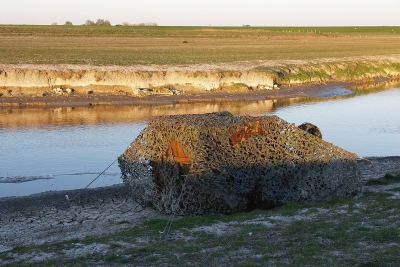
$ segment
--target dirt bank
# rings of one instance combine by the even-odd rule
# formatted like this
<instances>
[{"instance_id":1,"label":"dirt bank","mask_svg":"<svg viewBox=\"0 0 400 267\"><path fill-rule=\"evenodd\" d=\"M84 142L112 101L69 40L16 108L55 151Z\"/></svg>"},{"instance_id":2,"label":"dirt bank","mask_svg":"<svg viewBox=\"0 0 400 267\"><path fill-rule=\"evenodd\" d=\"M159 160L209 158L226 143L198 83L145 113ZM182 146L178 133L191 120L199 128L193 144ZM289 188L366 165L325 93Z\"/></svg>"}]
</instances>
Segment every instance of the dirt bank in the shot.
<instances>
[{"instance_id":1,"label":"dirt bank","mask_svg":"<svg viewBox=\"0 0 400 267\"><path fill-rule=\"evenodd\" d=\"M183 101L212 101L219 100L231 101L246 100L250 101L268 98L285 98L305 96L313 96L318 93L315 88L319 90L325 90L324 85L335 83L374 83L377 78L386 76L388 80L397 80L400 76L400 66L397 58L352 59L350 58L339 61L324 60L317 62L305 62L301 61L289 62L252 62L253 64L242 62L208 65L172 66L133 66L129 67L115 66L61 65L18 65L0 64L0 105L17 107L30 106L80 106L104 104L115 105L148 105L172 103L179 103Z\"/></svg>"}]
</instances>

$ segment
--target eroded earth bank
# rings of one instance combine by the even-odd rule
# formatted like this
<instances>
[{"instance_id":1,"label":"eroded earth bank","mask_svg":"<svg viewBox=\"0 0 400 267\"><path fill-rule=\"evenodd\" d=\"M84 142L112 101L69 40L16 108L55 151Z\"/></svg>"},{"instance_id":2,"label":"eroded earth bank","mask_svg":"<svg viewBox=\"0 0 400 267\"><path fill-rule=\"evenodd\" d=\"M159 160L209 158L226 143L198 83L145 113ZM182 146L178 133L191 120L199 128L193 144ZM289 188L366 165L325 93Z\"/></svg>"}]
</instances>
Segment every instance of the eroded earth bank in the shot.
<instances>
[{"instance_id":1,"label":"eroded earth bank","mask_svg":"<svg viewBox=\"0 0 400 267\"><path fill-rule=\"evenodd\" d=\"M389 81L398 81L400 76L400 60L396 57L376 57L372 58L347 58L342 60L326 59L315 61L292 61L278 62L270 61L229 63L208 65L166 66L162 65L152 66L101 66L79 65L20 65L0 64L0 103L1 107L46 106L83 106L97 104L126 105L139 105L193 101L206 101L221 100L230 101L247 100L251 101L269 98L286 98L311 95L305 92L304 84L315 91L315 85L319 86L331 83L344 83L348 84L361 83L375 83L377 79L383 78ZM151 98L147 96L157 96Z\"/></svg>"}]
</instances>

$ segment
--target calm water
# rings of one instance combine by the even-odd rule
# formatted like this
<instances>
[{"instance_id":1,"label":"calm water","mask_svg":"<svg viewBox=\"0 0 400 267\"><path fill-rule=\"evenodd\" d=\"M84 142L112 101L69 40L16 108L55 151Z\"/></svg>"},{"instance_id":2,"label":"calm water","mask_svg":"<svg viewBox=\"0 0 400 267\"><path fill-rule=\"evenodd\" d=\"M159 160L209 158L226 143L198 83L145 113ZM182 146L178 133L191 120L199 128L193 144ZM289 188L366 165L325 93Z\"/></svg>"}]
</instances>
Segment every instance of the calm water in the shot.
<instances>
[{"instance_id":1,"label":"calm water","mask_svg":"<svg viewBox=\"0 0 400 267\"><path fill-rule=\"evenodd\" d=\"M34 109L0 110L0 197L29 195L40 192L81 188L85 187L115 160L137 136L152 116L173 114L213 112L227 110L236 115L240 114L259 115L274 114L289 122L293 122L297 125L307 121L317 125L322 131L323 139L361 156L389 156L400 155L400 87L364 95L332 99L326 98L308 100L300 99L273 101L269 100L250 103L222 103L187 105L182 104L157 107L117 107ZM119 169L116 162L90 186L93 187L105 186L121 182Z\"/></svg>"}]
</instances>

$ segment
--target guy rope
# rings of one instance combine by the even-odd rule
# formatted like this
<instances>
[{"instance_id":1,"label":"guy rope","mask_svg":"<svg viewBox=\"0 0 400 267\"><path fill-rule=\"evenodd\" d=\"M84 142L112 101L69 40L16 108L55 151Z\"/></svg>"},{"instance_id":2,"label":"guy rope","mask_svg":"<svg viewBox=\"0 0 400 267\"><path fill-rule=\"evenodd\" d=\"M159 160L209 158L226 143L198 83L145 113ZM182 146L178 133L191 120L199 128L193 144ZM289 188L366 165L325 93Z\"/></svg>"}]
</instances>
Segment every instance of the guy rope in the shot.
<instances>
[{"instance_id":1,"label":"guy rope","mask_svg":"<svg viewBox=\"0 0 400 267\"><path fill-rule=\"evenodd\" d=\"M65 195L65 197L67 201L67 202L71 202L73 201L85 190L94 182L106 171L118 160L118 158L116 159L104 170L94 179L84 188L79 192L71 199L70 199L68 195Z\"/></svg>"}]
</instances>

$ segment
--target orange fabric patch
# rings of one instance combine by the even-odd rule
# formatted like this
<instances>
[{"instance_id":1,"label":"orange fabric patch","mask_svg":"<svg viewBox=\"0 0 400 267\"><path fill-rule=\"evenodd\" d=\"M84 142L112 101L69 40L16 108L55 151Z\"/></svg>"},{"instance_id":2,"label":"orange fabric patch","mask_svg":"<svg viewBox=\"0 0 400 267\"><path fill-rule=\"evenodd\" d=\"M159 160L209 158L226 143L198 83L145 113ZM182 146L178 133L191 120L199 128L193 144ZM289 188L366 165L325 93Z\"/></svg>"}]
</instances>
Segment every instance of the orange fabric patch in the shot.
<instances>
[{"instance_id":1,"label":"orange fabric patch","mask_svg":"<svg viewBox=\"0 0 400 267\"><path fill-rule=\"evenodd\" d=\"M171 154L171 149L172 151L173 158L176 163L180 163L186 165L190 165L190 158L185 155L183 150L179 142L175 140L171 140L170 143L171 147L172 148L167 150L167 155Z\"/></svg>"},{"instance_id":2,"label":"orange fabric patch","mask_svg":"<svg viewBox=\"0 0 400 267\"><path fill-rule=\"evenodd\" d=\"M234 147L238 147L244 142L248 140L252 135L257 134L264 135L268 133L265 130L260 127L260 119L258 118L253 118L255 119L248 123L241 126L236 125L236 126L231 127L229 130L232 134L230 138L230 144Z\"/></svg>"}]
</instances>

